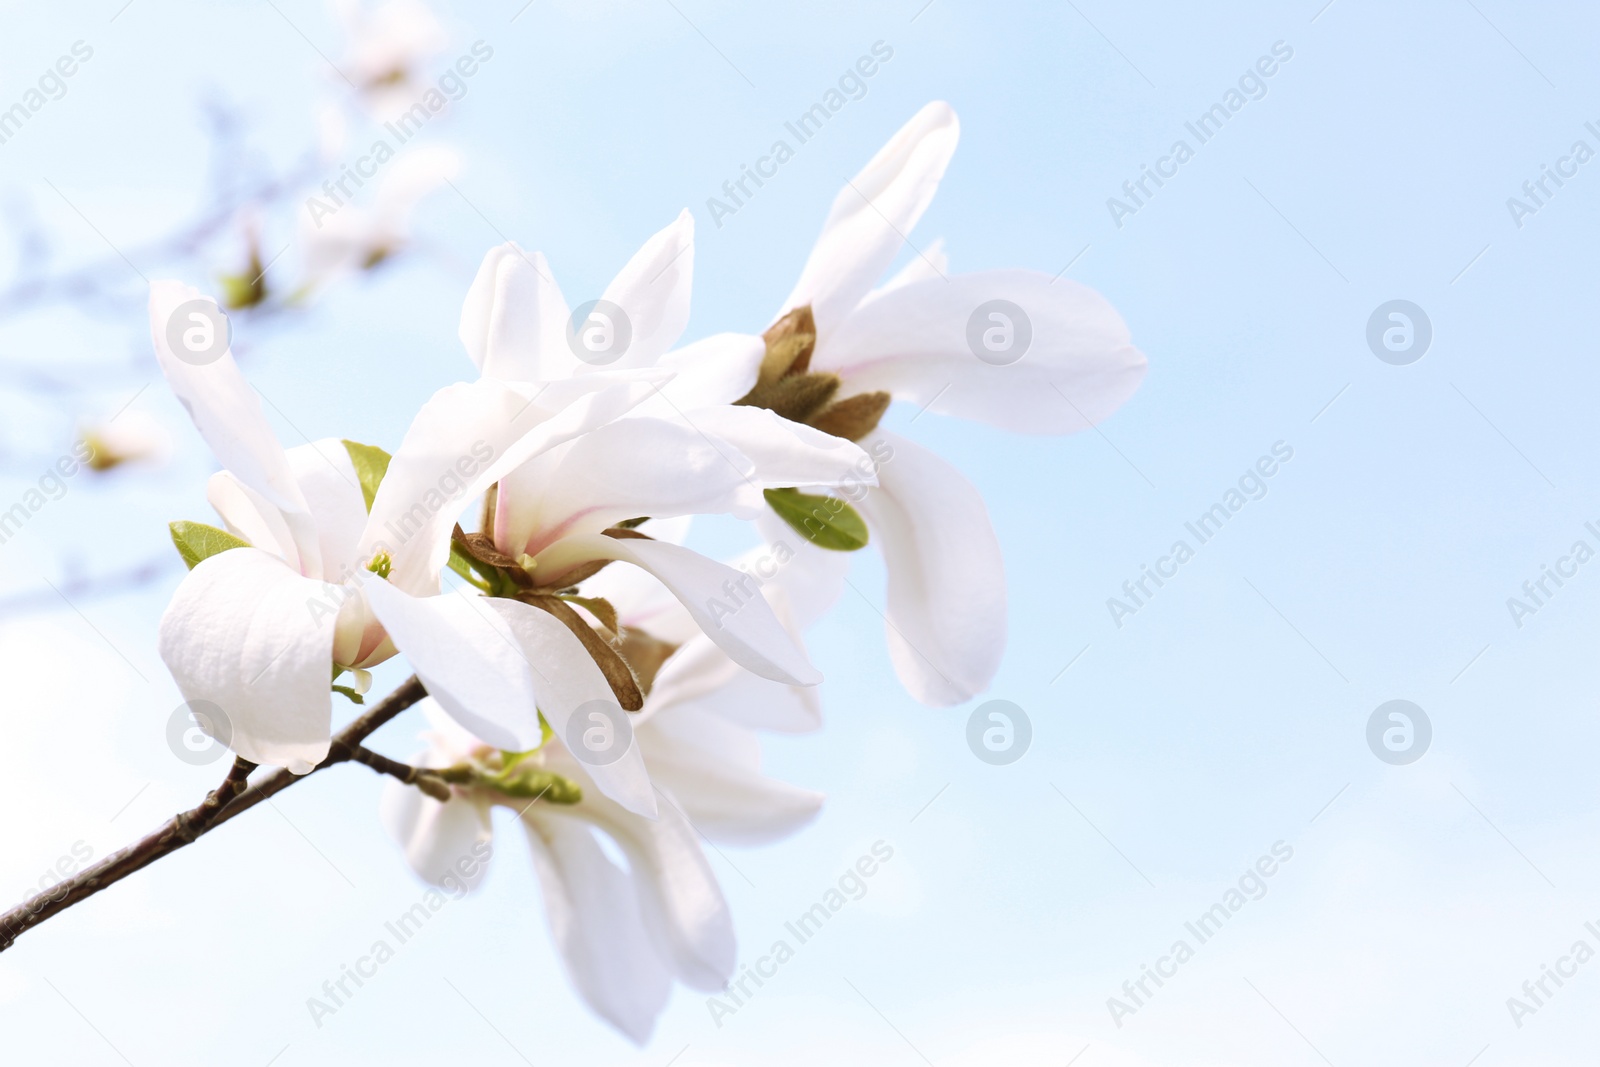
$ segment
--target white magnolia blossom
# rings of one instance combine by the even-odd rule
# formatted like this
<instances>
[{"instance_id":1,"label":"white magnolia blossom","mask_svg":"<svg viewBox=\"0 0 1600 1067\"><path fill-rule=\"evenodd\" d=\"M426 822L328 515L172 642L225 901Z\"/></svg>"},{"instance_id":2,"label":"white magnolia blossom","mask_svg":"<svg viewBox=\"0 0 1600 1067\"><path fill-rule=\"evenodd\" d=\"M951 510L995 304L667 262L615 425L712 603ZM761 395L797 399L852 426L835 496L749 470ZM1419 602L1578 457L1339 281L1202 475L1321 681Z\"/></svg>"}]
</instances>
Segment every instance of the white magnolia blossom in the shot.
<instances>
[{"instance_id":1,"label":"white magnolia blossom","mask_svg":"<svg viewBox=\"0 0 1600 1067\"><path fill-rule=\"evenodd\" d=\"M809 306L817 331L808 371L839 377L838 400L882 392L937 414L960 416L1022 433L1063 434L1085 429L1109 416L1135 391L1145 372L1145 357L1131 345L1127 327L1105 299L1081 285L1028 270L1003 270L964 275L948 275L937 245L879 288L872 287L895 259L935 192L958 142L959 124L949 105L934 101L912 118L839 193L797 284L781 307L779 316ZM857 441L877 462L878 485L856 504L884 558L888 574L887 635L894 668L913 697L933 707L960 703L983 691L999 668L1006 635L1004 567L981 495L955 468L926 449L887 430L873 429ZM969 323L981 304L1002 299L1021 307L1031 326L1031 343L1019 361L997 366L978 357L969 341ZM742 374L724 373L734 386L717 399L730 402L756 382L764 347L759 337L723 334L669 356L664 365L679 366L697 356L716 368L741 367ZM825 564L828 553L808 549L804 557Z\"/></svg>"},{"instance_id":2,"label":"white magnolia blossom","mask_svg":"<svg viewBox=\"0 0 1600 1067\"><path fill-rule=\"evenodd\" d=\"M515 811L529 841L554 941L575 988L594 1011L639 1044L647 1041L675 981L704 992L721 990L735 971L736 947L730 911L700 845L699 834L718 844L764 844L789 835L810 821L821 807L822 796L763 776L757 728L791 731L816 728L815 690L785 686L742 670L695 627L675 601L661 598L633 573L621 571L606 585L624 628L693 635L660 666L642 711L631 717L635 736L662 802L656 820L641 818L588 788L592 766L575 758L556 736L521 761L579 783L584 795L576 804L513 796L484 787L456 786L443 804L395 781L385 785L382 821L419 877L439 886L460 878L461 858L480 854L493 833L490 812L496 806ZM432 708L426 749L414 763L437 769L469 762L493 765L503 757ZM781 583L768 583L763 591L791 628L795 627ZM609 837L627 861L616 864L597 842L596 833ZM653 533L674 540L675 534L649 523ZM474 887L486 871L475 865Z\"/></svg>"},{"instance_id":3,"label":"white magnolia blossom","mask_svg":"<svg viewBox=\"0 0 1600 1067\"><path fill-rule=\"evenodd\" d=\"M129 463L163 464L170 458L172 451L172 438L161 421L146 412L135 409L122 411L107 419L85 420L79 427L79 438L92 451L88 465L95 470L104 471Z\"/></svg>"},{"instance_id":4,"label":"white magnolia blossom","mask_svg":"<svg viewBox=\"0 0 1600 1067\"><path fill-rule=\"evenodd\" d=\"M187 701L207 700L222 711L231 734L219 738L245 759L305 772L326 756L330 745L332 667L368 668L404 648L435 697L472 732L511 750L530 748L540 739L539 710L559 729L577 706L610 696L610 686L571 631L544 611L513 600L440 595L440 574L448 557L454 517L475 497L524 460L619 416L650 392L650 375L595 377L535 390L488 379L442 389L418 412L368 508L350 455L340 440L326 440L285 451L228 351L201 365L180 357L169 345L167 323L184 303L208 300L177 282L155 282L151 294L152 334L162 370L223 468L208 485L208 497L232 533L251 544L203 559L180 585L160 624L160 651ZM491 635L473 664L492 661L493 675L484 686L448 664L448 651L465 638L433 623L463 613ZM654 805L636 753L598 776L627 805L653 814ZM385 582L367 570L381 555L390 573Z\"/></svg>"},{"instance_id":5,"label":"white magnolia blossom","mask_svg":"<svg viewBox=\"0 0 1600 1067\"><path fill-rule=\"evenodd\" d=\"M654 417L624 417L534 457L499 481L490 534L499 553L517 561L538 585L554 588L591 566L619 560L647 571L678 600L689 618L735 662L756 674L785 684L812 685L822 679L761 599L745 599L728 611L723 591L740 573L667 540L621 538L604 533L624 520L726 512L752 518L766 509L760 491L797 483L832 485L859 478L867 459L857 446L756 408L696 408L690 424ZM625 358L602 370L576 358L566 336L569 313L542 257L506 245L490 253L473 286L463 314L462 337L487 379L522 381L535 390L564 388L622 373L653 374L653 389L659 393L672 371L653 367L676 339L687 319L692 258L692 223L686 215L646 244L605 292L637 325ZM470 630L471 618L451 621ZM383 617L391 630L401 622Z\"/></svg>"},{"instance_id":6,"label":"white magnolia blossom","mask_svg":"<svg viewBox=\"0 0 1600 1067\"><path fill-rule=\"evenodd\" d=\"M314 191L297 215L306 286L323 285L341 276L376 266L411 243L411 219L419 202L458 175L461 161L455 150L434 144L400 150L376 172L378 184L369 204L355 203L332 182L344 180L343 192L359 192L358 177L351 177L348 170L334 177L321 191Z\"/></svg>"},{"instance_id":7,"label":"white magnolia blossom","mask_svg":"<svg viewBox=\"0 0 1600 1067\"><path fill-rule=\"evenodd\" d=\"M364 102L379 121L387 121L411 104L425 64L445 51L450 40L432 11L420 0L381 0L370 7L357 0L331 0L330 6L346 36L346 49L335 64L341 76L360 91Z\"/></svg>"}]
</instances>

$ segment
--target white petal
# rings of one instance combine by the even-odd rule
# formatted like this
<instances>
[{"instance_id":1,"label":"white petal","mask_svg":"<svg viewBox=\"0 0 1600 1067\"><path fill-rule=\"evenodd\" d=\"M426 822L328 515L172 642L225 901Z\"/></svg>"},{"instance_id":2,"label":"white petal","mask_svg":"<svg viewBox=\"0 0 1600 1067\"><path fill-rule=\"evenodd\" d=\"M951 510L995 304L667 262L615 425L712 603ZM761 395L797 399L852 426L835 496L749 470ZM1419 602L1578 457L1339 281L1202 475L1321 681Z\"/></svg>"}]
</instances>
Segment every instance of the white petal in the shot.
<instances>
[{"instance_id":1,"label":"white petal","mask_svg":"<svg viewBox=\"0 0 1600 1067\"><path fill-rule=\"evenodd\" d=\"M1133 394L1143 379L1147 360L1131 343L1126 324L1102 296L1076 283L1025 270L1005 270L911 283L876 295L851 314L813 359L814 369L839 372L849 394L881 389L937 413L973 419L1016 432L1059 434L1076 432L1105 419ZM1004 299L1021 308L1031 329L1031 341L1019 361L995 366L978 358L969 340L969 322L983 304ZM1006 321L984 317L979 329L1006 329ZM1017 323L1012 323L1011 344L1018 343Z\"/></svg>"},{"instance_id":2,"label":"white petal","mask_svg":"<svg viewBox=\"0 0 1600 1067\"><path fill-rule=\"evenodd\" d=\"M961 474L939 457L903 438L878 430L865 442L885 441L893 455L879 466L880 485L858 504L884 557L888 574L887 629L891 658L902 683L916 700L930 706L949 706L969 699L987 687L1002 660L1006 634L1004 570L1000 550L981 495Z\"/></svg>"},{"instance_id":3,"label":"white petal","mask_svg":"<svg viewBox=\"0 0 1600 1067\"><path fill-rule=\"evenodd\" d=\"M821 727L819 687L792 686L762 678L738 666L703 634L696 632L661 666L639 718L646 723L656 715L681 706L691 706L743 726L786 733L805 733ZM803 645L790 605L791 598L786 587L769 580L760 589L797 645ZM842 556L846 554L810 549L820 555ZM740 567L759 575L759 568ZM650 633L660 636L655 629L645 626Z\"/></svg>"},{"instance_id":4,"label":"white petal","mask_svg":"<svg viewBox=\"0 0 1600 1067\"><path fill-rule=\"evenodd\" d=\"M753 570L759 575L777 566L777 572L763 590L774 603L780 594L793 617L792 632L798 635L811 627L836 604L844 591L853 553L822 549L813 545L769 509L754 521L764 542L733 562L740 570ZM845 494L853 501L857 493Z\"/></svg>"},{"instance_id":5,"label":"white petal","mask_svg":"<svg viewBox=\"0 0 1600 1067\"><path fill-rule=\"evenodd\" d=\"M678 340L689 318L694 256L694 223L692 214L685 208L672 224L652 236L609 285L601 298L619 306L628 317L631 338L627 349L613 366L621 368L652 366Z\"/></svg>"},{"instance_id":6,"label":"white petal","mask_svg":"<svg viewBox=\"0 0 1600 1067\"><path fill-rule=\"evenodd\" d=\"M788 734L811 733L822 726L820 688L785 685L764 679L741 669L725 685L692 702L692 706L744 727Z\"/></svg>"},{"instance_id":7,"label":"white petal","mask_svg":"<svg viewBox=\"0 0 1600 1067\"><path fill-rule=\"evenodd\" d=\"M647 820L627 812L606 798L585 799L576 813L592 820L614 839L627 857L647 932L678 978L690 987L704 991L720 990L734 971L736 946L729 909L702 850L697 834L673 802L662 804L659 819Z\"/></svg>"},{"instance_id":8,"label":"white petal","mask_svg":"<svg viewBox=\"0 0 1600 1067\"><path fill-rule=\"evenodd\" d=\"M862 448L849 441L784 418L769 410L750 406L720 405L687 413L689 420L698 431L734 446L753 462L752 480L746 485L750 516L767 511L759 489L795 487L852 487L876 485L875 467Z\"/></svg>"},{"instance_id":9,"label":"white petal","mask_svg":"<svg viewBox=\"0 0 1600 1067\"><path fill-rule=\"evenodd\" d=\"M338 606L346 593L338 587L297 575L275 556L252 548L229 550L202 561L180 585L160 622L159 649L187 702L207 701L221 710L231 730L230 748L245 759L305 773L326 756L330 747L332 646Z\"/></svg>"},{"instance_id":10,"label":"white petal","mask_svg":"<svg viewBox=\"0 0 1600 1067\"><path fill-rule=\"evenodd\" d=\"M524 751L535 747L543 740L537 717L541 710L558 737L564 737L571 715L583 704L596 700L615 701L608 683L576 637L550 614L516 601L456 593L416 598L369 574L359 581L373 610L429 692L453 719L484 742L507 751ZM636 741L621 758L605 766L584 766L599 788L631 810L651 817L656 813L654 796Z\"/></svg>"},{"instance_id":11,"label":"white petal","mask_svg":"<svg viewBox=\"0 0 1600 1067\"><path fill-rule=\"evenodd\" d=\"M606 857L588 824L575 818L531 809L523 818L544 895L545 906L553 937L573 985L592 1009L638 1044L647 1042L671 992L671 977L653 949L629 875Z\"/></svg>"},{"instance_id":12,"label":"white petal","mask_svg":"<svg viewBox=\"0 0 1600 1067\"><path fill-rule=\"evenodd\" d=\"M458 333L468 353L485 376L508 381L537 381L566 376L555 372L556 366L565 367L572 354L564 346L569 310L542 253L526 253L513 242L491 248L480 267L463 306Z\"/></svg>"},{"instance_id":13,"label":"white petal","mask_svg":"<svg viewBox=\"0 0 1600 1067\"><path fill-rule=\"evenodd\" d=\"M538 453L615 419L650 394L663 371L633 371L544 384L510 384L490 379L446 387L434 395L419 412L394 455L373 505L357 557L363 563L381 549L392 556L391 582L414 595L425 596L437 591L439 575L448 557L450 532L462 509L489 486Z\"/></svg>"},{"instance_id":14,"label":"white petal","mask_svg":"<svg viewBox=\"0 0 1600 1067\"><path fill-rule=\"evenodd\" d=\"M786 837L813 819L822 806L824 796L760 774L759 744L753 733L697 708L684 705L658 715L640 727L639 736L656 780L670 791L696 828L713 840L738 845L764 844Z\"/></svg>"},{"instance_id":15,"label":"white petal","mask_svg":"<svg viewBox=\"0 0 1600 1067\"><path fill-rule=\"evenodd\" d=\"M649 409L647 413L664 416L674 411L683 412L714 404L729 404L744 396L755 385L765 352L765 342L760 336L732 333L720 333L668 353L659 360L659 366L677 371L677 377L662 389L664 398L659 405L663 410Z\"/></svg>"},{"instance_id":16,"label":"white petal","mask_svg":"<svg viewBox=\"0 0 1600 1067\"><path fill-rule=\"evenodd\" d=\"M763 677L796 685L815 685L823 679L778 620L767 603L757 592L753 578L680 546L648 540L617 539L602 535L581 535L561 540L537 558L541 573L555 577L579 563L600 559L624 560L651 572L677 597L703 631L741 665Z\"/></svg>"},{"instance_id":17,"label":"white petal","mask_svg":"<svg viewBox=\"0 0 1600 1067\"><path fill-rule=\"evenodd\" d=\"M779 312L810 304L823 343L887 270L909 233L933 197L959 139L959 122L948 104L934 101L920 110L839 193L797 285Z\"/></svg>"},{"instance_id":18,"label":"white petal","mask_svg":"<svg viewBox=\"0 0 1600 1067\"><path fill-rule=\"evenodd\" d=\"M460 796L443 803L391 778L386 780L380 801L380 820L391 838L402 848L408 865L427 883L456 891L468 891L480 884L487 873L492 847L492 830L488 810Z\"/></svg>"},{"instance_id":19,"label":"white petal","mask_svg":"<svg viewBox=\"0 0 1600 1067\"><path fill-rule=\"evenodd\" d=\"M318 532L323 578L337 582L348 581L356 568L356 551L367 520L366 504L354 466L342 439L326 438L288 450L289 463L304 496Z\"/></svg>"},{"instance_id":20,"label":"white petal","mask_svg":"<svg viewBox=\"0 0 1600 1067\"><path fill-rule=\"evenodd\" d=\"M298 569L299 552L295 545L293 533L282 512L261 495L244 485L231 471L223 470L214 473L207 481L206 497L223 521L224 527L253 546L276 555L292 568Z\"/></svg>"},{"instance_id":21,"label":"white petal","mask_svg":"<svg viewBox=\"0 0 1600 1067\"><path fill-rule=\"evenodd\" d=\"M875 292L882 293L914 282L946 278L949 274L949 260L944 248L944 238L937 238L921 250L921 254L911 258L902 269Z\"/></svg>"},{"instance_id":22,"label":"white petal","mask_svg":"<svg viewBox=\"0 0 1600 1067\"><path fill-rule=\"evenodd\" d=\"M175 281L156 281L151 284L149 307L151 333L156 355L167 381L221 465L281 513L292 532L297 557L289 561L301 574L320 575L316 533L305 501L282 448L264 417L258 396L245 381L229 350L205 364L192 363L175 355L168 340L169 321L188 301L203 300L215 309L217 303L194 288Z\"/></svg>"},{"instance_id":23,"label":"white petal","mask_svg":"<svg viewBox=\"0 0 1600 1067\"><path fill-rule=\"evenodd\" d=\"M559 449L549 451L508 475L502 482L496 506L495 542L513 558L525 552L535 554L560 537L575 533L596 533L620 521L641 516L665 517L726 512L737 507L752 472L751 464L737 449L677 422L632 416L595 429Z\"/></svg>"}]
</instances>

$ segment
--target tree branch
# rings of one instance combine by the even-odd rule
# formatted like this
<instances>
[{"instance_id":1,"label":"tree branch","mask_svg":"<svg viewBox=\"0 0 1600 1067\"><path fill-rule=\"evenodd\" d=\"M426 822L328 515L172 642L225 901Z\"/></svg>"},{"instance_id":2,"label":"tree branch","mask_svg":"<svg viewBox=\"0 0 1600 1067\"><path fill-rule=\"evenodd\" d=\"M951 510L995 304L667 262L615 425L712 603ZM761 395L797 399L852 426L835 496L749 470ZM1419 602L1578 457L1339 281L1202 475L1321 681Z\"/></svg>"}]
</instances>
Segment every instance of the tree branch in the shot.
<instances>
[{"instance_id":1,"label":"tree branch","mask_svg":"<svg viewBox=\"0 0 1600 1067\"><path fill-rule=\"evenodd\" d=\"M364 764L378 773L388 775L407 785L414 786L427 795L442 802L449 800L452 794L450 787L443 779L425 769L406 764L357 745L353 749L350 757L352 761Z\"/></svg>"},{"instance_id":2,"label":"tree branch","mask_svg":"<svg viewBox=\"0 0 1600 1067\"><path fill-rule=\"evenodd\" d=\"M354 760L365 738L428 694L414 675L333 738L328 757L305 775L295 775L281 768L247 786L248 776L256 765L238 757L221 784L198 806L174 816L155 831L62 882L38 894L0 916L0 953L11 946L20 934L171 853L190 844L209 831L289 786L337 763Z\"/></svg>"}]
</instances>

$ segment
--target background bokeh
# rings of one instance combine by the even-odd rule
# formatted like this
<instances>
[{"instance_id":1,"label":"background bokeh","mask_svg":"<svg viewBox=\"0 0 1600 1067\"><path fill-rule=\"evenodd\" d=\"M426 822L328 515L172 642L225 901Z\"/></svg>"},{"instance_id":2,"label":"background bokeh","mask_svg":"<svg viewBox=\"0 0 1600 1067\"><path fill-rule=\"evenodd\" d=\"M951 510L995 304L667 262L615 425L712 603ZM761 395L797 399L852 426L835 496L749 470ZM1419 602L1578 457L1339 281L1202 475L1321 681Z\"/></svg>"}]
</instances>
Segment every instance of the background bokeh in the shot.
<instances>
[{"instance_id":1,"label":"background bokeh","mask_svg":"<svg viewBox=\"0 0 1600 1067\"><path fill-rule=\"evenodd\" d=\"M883 649L881 562L863 552L845 600L809 637L826 682L824 731L768 744L770 772L829 794L821 819L790 842L712 856L751 961L878 839L895 849L879 876L742 1009L718 1027L701 996L679 989L649 1048L636 1049L584 1010L559 972L522 842L505 833L486 889L448 907L339 1013L314 1026L304 1003L424 892L376 823L377 779L358 766L328 772L25 936L0 958L0 1038L7 1063L300 1065L387 1062L710 1064L1574 1064L1594 1061L1600 962L1589 962L1518 1026L1505 1003L1600 922L1596 779L1600 562L1591 562L1518 627L1505 603L1600 521L1594 320L1600 161L1590 161L1519 228L1505 202L1580 139L1600 151L1595 11L1583 4L1448 0L1277 3L731 3L724 0L483 0L438 6L457 55L481 38L495 53L430 139L461 150L463 173L419 210L417 254L318 299L297 328L265 335L244 362L286 444L334 434L392 447L422 399L472 372L454 329L476 261L503 238L544 251L573 303L598 291L641 242L687 205L699 226L691 338L764 326L796 276L835 191L919 106L942 97L961 114L963 143L913 242L944 237L954 271L1023 266L1084 281L1118 306L1151 366L1143 389L1096 433L1029 439L896 407L885 424L944 453L984 491L1007 558L1012 640L991 694L1027 711L1034 739L1019 763L990 767L965 746L966 708L922 709L897 686ZM0 108L79 39L95 56L0 152L0 194L33 202L73 262L161 234L194 205L207 162L200 103L224 96L242 108L267 154L300 150L341 42L327 11L310 0L28 4L0 3ZM155 624L179 569L131 594L54 600L0 622L0 894L9 905L79 841L101 857L198 799L223 773L174 759L163 730L179 698L155 651ZM159 551L169 518L210 519L202 488L212 460L158 379L141 316L107 320L60 306L0 321L0 367L87 375L110 354L143 353L143 371L89 381L96 411L132 403L172 427L178 450L167 467L80 478L0 549L0 589L24 595L78 564L114 570ZM747 205L715 226L705 203L880 40L894 57ZM1106 605L1278 441L1294 458L1135 615L1115 625ZM1135 1014L1116 1024L1106 1006L1280 840L1294 857ZM1294 56L1120 228L1105 205L1281 40ZM8 396L1 414L7 507L72 440L38 404ZM1425 708L1434 736L1422 760L1391 767L1367 749L1367 717L1396 697ZM1434 340L1420 362L1392 367L1366 345L1368 315L1397 297L1426 310ZM713 521L696 534L708 551L741 548L749 535ZM408 715L376 737L378 748L405 756L419 722Z\"/></svg>"}]
</instances>

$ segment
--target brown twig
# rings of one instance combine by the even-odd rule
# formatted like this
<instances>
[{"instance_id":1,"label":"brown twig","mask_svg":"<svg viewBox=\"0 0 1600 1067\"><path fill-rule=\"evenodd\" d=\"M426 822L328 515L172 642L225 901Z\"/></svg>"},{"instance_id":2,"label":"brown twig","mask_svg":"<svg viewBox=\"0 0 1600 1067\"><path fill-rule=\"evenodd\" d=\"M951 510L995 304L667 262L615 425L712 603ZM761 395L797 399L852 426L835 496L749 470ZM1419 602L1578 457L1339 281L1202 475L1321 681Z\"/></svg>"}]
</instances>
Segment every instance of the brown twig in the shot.
<instances>
[{"instance_id":1,"label":"brown twig","mask_svg":"<svg viewBox=\"0 0 1600 1067\"><path fill-rule=\"evenodd\" d=\"M444 780L429 771L390 758L359 745L355 745L349 758L370 768L379 773L391 776L404 784L414 786L427 795L442 802L450 799L453 793Z\"/></svg>"},{"instance_id":2,"label":"brown twig","mask_svg":"<svg viewBox=\"0 0 1600 1067\"><path fill-rule=\"evenodd\" d=\"M239 757L223 781L198 807L175 815L155 831L0 916L0 952L10 947L22 933L171 853L190 844L209 831L299 781L334 764L357 759L363 739L426 696L426 690L414 675L334 737L328 757L303 776L279 768L251 785L246 782L255 765Z\"/></svg>"}]
</instances>

